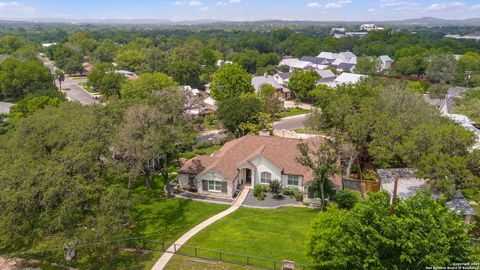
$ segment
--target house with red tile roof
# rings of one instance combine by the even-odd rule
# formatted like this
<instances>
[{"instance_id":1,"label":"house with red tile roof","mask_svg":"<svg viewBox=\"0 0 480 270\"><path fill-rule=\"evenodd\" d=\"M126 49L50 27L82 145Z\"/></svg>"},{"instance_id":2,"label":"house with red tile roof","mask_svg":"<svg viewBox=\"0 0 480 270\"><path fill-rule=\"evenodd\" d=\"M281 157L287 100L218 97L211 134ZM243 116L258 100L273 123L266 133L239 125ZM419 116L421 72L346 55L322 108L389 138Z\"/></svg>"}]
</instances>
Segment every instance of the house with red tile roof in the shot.
<instances>
[{"instance_id":1,"label":"house with red tile roof","mask_svg":"<svg viewBox=\"0 0 480 270\"><path fill-rule=\"evenodd\" d=\"M313 197L313 192L308 193L308 188L314 179L314 174L311 169L298 163L296 159L301 154L296 145L307 142L313 149L319 142L319 137L307 140L292 139L272 136L248 135L226 143L221 149L210 156L201 155L187 161L179 171L179 182L180 188L194 190L202 195L211 195L219 197L231 198L245 185L267 185L274 180L280 181L283 187L295 187L302 191L306 200ZM339 176L331 179L335 186L341 190L342 186L341 176Z\"/></svg>"}]
</instances>

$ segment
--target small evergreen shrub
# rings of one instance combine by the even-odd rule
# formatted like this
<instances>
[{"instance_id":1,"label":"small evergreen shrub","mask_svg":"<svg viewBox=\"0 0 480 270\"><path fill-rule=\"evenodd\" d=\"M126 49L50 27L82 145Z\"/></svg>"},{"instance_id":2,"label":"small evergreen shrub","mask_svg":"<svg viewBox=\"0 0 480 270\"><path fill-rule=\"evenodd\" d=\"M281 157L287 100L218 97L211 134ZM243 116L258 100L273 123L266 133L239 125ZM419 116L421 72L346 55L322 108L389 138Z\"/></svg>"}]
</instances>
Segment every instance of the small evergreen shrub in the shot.
<instances>
[{"instance_id":1,"label":"small evergreen shrub","mask_svg":"<svg viewBox=\"0 0 480 270\"><path fill-rule=\"evenodd\" d=\"M336 193L335 200L337 203L340 209L346 209L348 210L354 207L357 202L359 201L359 197L355 192L347 190L343 190Z\"/></svg>"},{"instance_id":2,"label":"small evergreen shrub","mask_svg":"<svg viewBox=\"0 0 480 270\"><path fill-rule=\"evenodd\" d=\"M278 198L278 197L282 192L282 187L281 183L277 180L274 180L270 182L269 187L271 193L273 194L274 198Z\"/></svg>"}]
</instances>

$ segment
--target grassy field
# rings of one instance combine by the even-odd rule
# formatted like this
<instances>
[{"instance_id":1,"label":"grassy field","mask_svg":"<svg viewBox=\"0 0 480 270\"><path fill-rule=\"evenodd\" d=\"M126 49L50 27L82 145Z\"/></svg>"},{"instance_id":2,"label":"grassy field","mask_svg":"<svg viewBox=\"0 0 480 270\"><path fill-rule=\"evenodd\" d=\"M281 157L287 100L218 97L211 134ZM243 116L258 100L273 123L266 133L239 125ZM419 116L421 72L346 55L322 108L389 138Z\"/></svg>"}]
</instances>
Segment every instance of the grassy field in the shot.
<instances>
[{"instance_id":1,"label":"grassy field","mask_svg":"<svg viewBox=\"0 0 480 270\"><path fill-rule=\"evenodd\" d=\"M305 114L310 113L310 110L299 108L291 108L277 114L276 116L279 118L283 118L293 116Z\"/></svg>"},{"instance_id":2,"label":"grassy field","mask_svg":"<svg viewBox=\"0 0 480 270\"><path fill-rule=\"evenodd\" d=\"M164 268L167 270L189 270L193 269L212 270L250 270L257 269L259 268L254 268L241 265L234 264L215 261L201 259L184 256L178 255L174 255L174 257L170 260L169 264Z\"/></svg>"},{"instance_id":3,"label":"grassy field","mask_svg":"<svg viewBox=\"0 0 480 270\"><path fill-rule=\"evenodd\" d=\"M298 263L311 265L312 261L306 256L306 237L312 221L317 216L318 211L306 208L284 208L273 210L256 209L246 208L240 208L235 212L213 224L198 234L189 241L187 245L226 251L236 253L279 260L292 260Z\"/></svg>"}]
</instances>

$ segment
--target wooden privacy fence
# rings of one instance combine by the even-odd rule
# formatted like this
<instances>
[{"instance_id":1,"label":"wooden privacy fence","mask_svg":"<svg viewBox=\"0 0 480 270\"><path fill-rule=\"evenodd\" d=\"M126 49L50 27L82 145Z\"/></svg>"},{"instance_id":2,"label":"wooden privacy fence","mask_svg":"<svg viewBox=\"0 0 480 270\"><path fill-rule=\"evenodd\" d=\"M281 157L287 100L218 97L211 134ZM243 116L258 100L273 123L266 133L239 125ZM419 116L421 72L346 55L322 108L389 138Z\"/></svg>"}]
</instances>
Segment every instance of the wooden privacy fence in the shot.
<instances>
[{"instance_id":1,"label":"wooden privacy fence","mask_svg":"<svg viewBox=\"0 0 480 270\"><path fill-rule=\"evenodd\" d=\"M369 192L378 192L380 189L380 182L374 181L357 179L342 177L343 185L344 189L349 189L358 191L362 193L363 194L365 194Z\"/></svg>"}]
</instances>

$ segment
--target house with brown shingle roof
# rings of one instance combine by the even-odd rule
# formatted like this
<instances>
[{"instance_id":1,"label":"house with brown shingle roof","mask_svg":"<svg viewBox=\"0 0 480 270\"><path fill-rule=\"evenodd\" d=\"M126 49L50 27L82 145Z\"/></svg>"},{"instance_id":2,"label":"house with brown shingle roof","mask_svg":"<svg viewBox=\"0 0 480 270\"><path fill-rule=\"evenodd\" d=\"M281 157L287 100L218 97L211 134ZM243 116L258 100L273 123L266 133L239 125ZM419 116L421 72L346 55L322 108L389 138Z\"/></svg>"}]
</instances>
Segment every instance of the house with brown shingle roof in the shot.
<instances>
[{"instance_id":1,"label":"house with brown shingle roof","mask_svg":"<svg viewBox=\"0 0 480 270\"><path fill-rule=\"evenodd\" d=\"M311 169L298 163L296 159L300 154L297 145L304 142L314 147L320 138L305 140L291 139L273 136L248 135L226 143L221 149L210 156L201 155L187 161L179 171L179 183L181 188L195 190L200 194L231 198L240 190L243 185L267 185L274 180L279 180L284 187L295 187L304 193L305 200L313 196L313 192L308 193L308 188L314 179L314 174ZM336 177L331 180L337 188L342 189L342 182L340 177Z\"/></svg>"}]
</instances>

